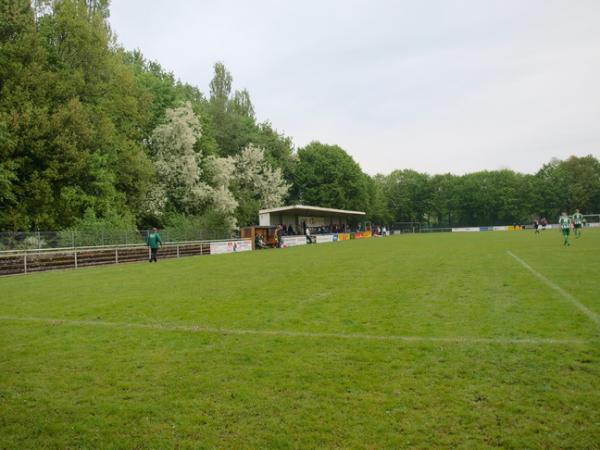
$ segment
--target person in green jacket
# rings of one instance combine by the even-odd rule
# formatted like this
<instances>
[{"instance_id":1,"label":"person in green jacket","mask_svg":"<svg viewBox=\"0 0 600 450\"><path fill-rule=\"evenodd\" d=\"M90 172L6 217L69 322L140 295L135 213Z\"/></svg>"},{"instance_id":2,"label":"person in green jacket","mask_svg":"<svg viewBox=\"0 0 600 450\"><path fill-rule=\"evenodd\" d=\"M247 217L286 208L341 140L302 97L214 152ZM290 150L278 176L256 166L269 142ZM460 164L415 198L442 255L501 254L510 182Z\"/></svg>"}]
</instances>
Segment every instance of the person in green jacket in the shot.
<instances>
[{"instance_id":1,"label":"person in green jacket","mask_svg":"<svg viewBox=\"0 0 600 450\"><path fill-rule=\"evenodd\" d=\"M147 240L147 244L150 249L150 257L149 262L157 262L157 253L158 249L162 246L162 243L160 235L158 232L157 228L153 228L148 236Z\"/></svg>"}]
</instances>

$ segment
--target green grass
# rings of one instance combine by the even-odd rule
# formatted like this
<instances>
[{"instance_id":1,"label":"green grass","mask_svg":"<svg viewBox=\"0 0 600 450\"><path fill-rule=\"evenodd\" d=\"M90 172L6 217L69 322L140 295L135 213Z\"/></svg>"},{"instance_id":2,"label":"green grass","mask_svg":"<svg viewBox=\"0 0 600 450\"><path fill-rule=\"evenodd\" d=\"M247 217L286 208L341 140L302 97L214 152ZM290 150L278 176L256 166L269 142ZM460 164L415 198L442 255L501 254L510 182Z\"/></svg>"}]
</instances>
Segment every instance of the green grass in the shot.
<instances>
[{"instance_id":1,"label":"green grass","mask_svg":"<svg viewBox=\"0 0 600 450\"><path fill-rule=\"evenodd\" d=\"M0 448L200 448L295 448L332 447L387 448L410 447L600 448L600 325L507 254L508 249L596 314L600 315L600 231L585 230L583 237L565 249L556 230L536 236L531 232L501 232L404 236L229 255L162 260L157 264L135 264L0 278Z\"/></svg>"}]
</instances>

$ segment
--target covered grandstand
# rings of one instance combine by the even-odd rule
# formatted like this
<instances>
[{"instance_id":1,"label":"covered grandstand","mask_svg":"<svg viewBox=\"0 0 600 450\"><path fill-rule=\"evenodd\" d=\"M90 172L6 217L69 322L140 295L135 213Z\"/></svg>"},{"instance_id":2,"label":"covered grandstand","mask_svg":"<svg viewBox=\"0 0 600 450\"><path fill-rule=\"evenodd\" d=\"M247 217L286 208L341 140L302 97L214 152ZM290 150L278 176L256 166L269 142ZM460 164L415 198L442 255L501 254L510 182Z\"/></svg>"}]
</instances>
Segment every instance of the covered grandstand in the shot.
<instances>
[{"instance_id":1,"label":"covered grandstand","mask_svg":"<svg viewBox=\"0 0 600 450\"><path fill-rule=\"evenodd\" d=\"M357 211L302 205L292 205L276 208L264 209L259 211L259 226L269 226L284 225L286 228L290 226L301 235L307 227L311 229L324 228L331 230L335 229L341 231L349 230L365 220L366 213L362 211Z\"/></svg>"}]
</instances>

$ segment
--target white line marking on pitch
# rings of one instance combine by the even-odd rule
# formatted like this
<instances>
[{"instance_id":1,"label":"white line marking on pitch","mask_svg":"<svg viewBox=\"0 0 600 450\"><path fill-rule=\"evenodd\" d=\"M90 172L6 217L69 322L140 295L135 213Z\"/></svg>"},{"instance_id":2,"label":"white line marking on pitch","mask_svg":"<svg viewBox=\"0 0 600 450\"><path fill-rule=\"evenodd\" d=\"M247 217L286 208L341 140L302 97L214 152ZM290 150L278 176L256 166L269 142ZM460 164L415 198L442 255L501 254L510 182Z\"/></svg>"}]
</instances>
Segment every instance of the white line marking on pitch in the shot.
<instances>
[{"instance_id":1,"label":"white line marking on pitch","mask_svg":"<svg viewBox=\"0 0 600 450\"><path fill-rule=\"evenodd\" d=\"M549 287L559 293L562 297L570 302L590 319L600 326L600 317L594 312L581 303L572 295L533 268L526 262L522 259L507 249L507 253L521 264L525 268Z\"/></svg>"},{"instance_id":2,"label":"white line marking on pitch","mask_svg":"<svg viewBox=\"0 0 600 450\"><path fill-rule=\"evenodd\" d=\"M278 337L336 338L340 339L386 341L450 343L483 344L547 345L578 344L588 344L593 341L586 340L541 338L487 338L465 337L434 337L386 335L348 334L338 333L275 330L229 329L193 325L126 323L89 320L77 320L11 316L0 316L0 321L27 322L32 322L50 325L93 326L129 329L145 329L178 332L237 335L248 335Z\"/></svg>"}]
</instances>

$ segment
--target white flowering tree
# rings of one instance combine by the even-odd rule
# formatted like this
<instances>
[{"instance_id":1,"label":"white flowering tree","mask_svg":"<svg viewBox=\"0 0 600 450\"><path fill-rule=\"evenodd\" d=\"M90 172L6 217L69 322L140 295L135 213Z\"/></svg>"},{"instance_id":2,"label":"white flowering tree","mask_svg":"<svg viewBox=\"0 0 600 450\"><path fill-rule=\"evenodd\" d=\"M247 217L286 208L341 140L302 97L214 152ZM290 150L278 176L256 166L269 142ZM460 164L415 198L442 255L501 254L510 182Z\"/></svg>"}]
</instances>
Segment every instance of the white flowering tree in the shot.
<instances>
[{"instance_id":1,"label":"white flowering tree","mask_svg":"<svg viewBox=\"0 0 600 450\"><path fill-rule=\"evenodd\" d=\"M151 136L150 146L157 175L158 183L150 196L149 206L156 212L170 204L176 210L187 213L197 213L202 204L209 198L210 194L209 186L201 180L201 152L194 150L194 145L201 135L200 121L193 111L189 102L180 107L166 110L165 122L156 127Z\"/></svg>"},{"instance_id":2,"label":"white flowering tree","mask_svg":"<svg viewBox=\"0 0 600 450\"><path fill-rule=\"evenodd\" d=\"M238 204L230 189L230 185L235 167L234 161L229 158L208 157L203 160L201 152L195 148L195 144L201 136L201 125L190 104L186 104L180 107L166 110L165 122L155 128L152 134L150 144L158 182L147 196L147 211L154 216L160 217L168 210L174 212L195 215L209 213L221 217L223 224L229 227L235 227L235 211Z\"/></svg>"},{"instance_id":3,"label":"white flowering tree","mask_svg":"<svg viewBox=\"0 0 600 450\"><path fill-rule=\"evenodd\" d=\"M235 213L238 203L234 195L231 190L231 186L235 169L235 165L232 158L219 158L211 156L206 159L205 163L206 175L211 181L212 186L211 191L211 205L215 213L222 217L225 224L232 228L236 225Z\"/></svg>"},{"instance_id":4,"label":"white flowering tree","mask_svg":"<svg viewBox=\"0 0 600 450\"><path fill-rule=\"evenodd\" d=\"M195 144L201 136L201 124L190 104L186 104L180 107L167 110L164 122L155 128L151 136L150 147L158 181L147 197L147 211L155 217L160 217L167 211L190 215L210 215L218 218L227 227L233 228L236 224L236 213L243 223L255 222L258 208L268 208L282 205L290 187L285 181L280 169L272 167L266 159L264 149L250 144L234 157L221 158L212 156L204 157Z\"/></svg>"},{"instance_id":5,"label":"white flowering tree","mask_svg":"<svg viewBox=\"0 0 600 450\"><path fill-rule=\"evenodd\" d=\"M280 169L272 167L266 159L264 149L251 144L243 149L241 153L233 158L235 169L233 183L239 203L238 216L241 222L249 223L254 222L259 208L269 208L281 206L289 192L290 186L286 182Z\"/></svg>"},{"instance_id":6,"label":"white flowering tree","mask_svg":"<svg viewBox=\"0 0 600 450\"><path fill-rule=\"evenodd\" d=\"M269 208L281 206L287 195L290 187L285 181L282 173L279 168L273 168L265 158L264 149L250 144L242 150L240 154L235 157L235 177L239 186L253 194L259 201L260 208Z\"/></svg>"}]
</instances>

